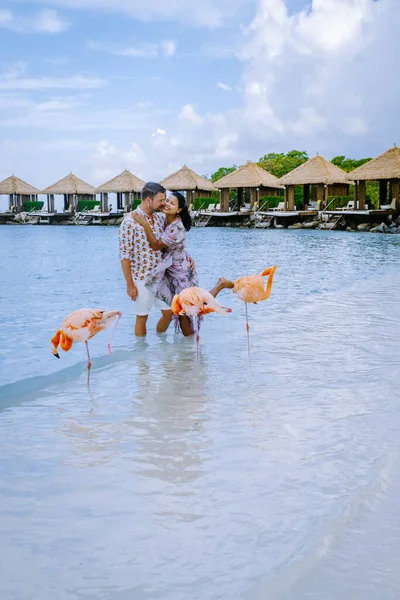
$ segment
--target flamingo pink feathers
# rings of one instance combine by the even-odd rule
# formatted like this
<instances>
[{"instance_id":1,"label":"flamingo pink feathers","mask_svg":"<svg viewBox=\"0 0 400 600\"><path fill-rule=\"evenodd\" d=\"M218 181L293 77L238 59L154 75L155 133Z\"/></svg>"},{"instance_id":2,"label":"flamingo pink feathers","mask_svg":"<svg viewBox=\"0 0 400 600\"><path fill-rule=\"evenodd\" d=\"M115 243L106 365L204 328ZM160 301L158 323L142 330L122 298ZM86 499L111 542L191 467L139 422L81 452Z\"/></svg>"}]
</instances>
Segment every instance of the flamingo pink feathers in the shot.
<instances>
[{"instance_id":1,"label":"flamingo pink feathers","mask_svg":"<svg viewBox=\"0 0 400 600\"><path fill-rule=\"evenodd\" d=\"M248 341L248 346L249 358L250 356L250 343L249 334L248 311L248 303L257 303L266 300L271 296L273 280L277 265L264 270L260 275L256 274L241 277L235 282L233 292L246 304L246 326ZM268 281L266 287L263 277L268 275Z\"/></svg>"},{"instance_id":2,"label":"flamingo pink feathers","mask_svg":"<svg viewBox=\"0 0 400 600\"><path fill-rule=\"evenodd\" d=\"M88 345L88 341L96 334L114 325L108 344L109 353L111 353L111 342L115 329L122 314L120 311L106 311L90 308L83 308L73 312L65 318L62 323L62 327L56 332L51 341L53 355L59 358L58 347L60 346L62 350L66 352L70 350L74 342L85 342L88 361L87 365L88 371L88 388L89 384L91 362Z\"/></svg>"},{"instance_id":3,"label":"flamingo pink feathers","mask_svg":"<svg viewBox=\"0 0 400 600\"><path fill-rule=\"evenodd\" d=\"M197 317L214 312L224 315L233 311L229 308L226 308L221 305L210 292L198 287L191 287L183 290L173 298L171 309L174 315L186 315L190 317ZM197 358L198 356L198 345L199 339L198 324L196 330Z\"/></svg>"}]
</instances>

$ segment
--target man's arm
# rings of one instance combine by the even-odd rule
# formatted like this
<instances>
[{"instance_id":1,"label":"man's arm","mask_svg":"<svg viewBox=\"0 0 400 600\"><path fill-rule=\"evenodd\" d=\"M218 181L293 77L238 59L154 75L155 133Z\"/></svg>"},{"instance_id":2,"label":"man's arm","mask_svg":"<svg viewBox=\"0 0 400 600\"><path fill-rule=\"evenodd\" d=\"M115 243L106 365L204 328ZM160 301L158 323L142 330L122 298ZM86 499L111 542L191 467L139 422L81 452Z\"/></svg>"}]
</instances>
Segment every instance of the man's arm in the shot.
<instances>
[{"instance_id":1,"label":"man's arm","mask_svg":"<svg viewBox=\"0 0 400 600\"><path fill-rule=\"evenodd\" d=\"M131 258L133 254L134 247L133 243L134 237L134 230L132 226L128 227L125 218L121 225L118 233L119 247L119 251L122 271L126 282L128 296L134 301L137 299L138 291L133 281L132 275Z\"/></svg>"},{"instance_id":2,"label":"man's arm","mask_svg":"<svg viewBox=\"0 0 400 600\"><path fill-rule=\"evenodd\" d=\"M165 249L166 245L161 239L157 239L154 234L151 228L149 223L145 217L139 213L133 212L132 217L136 222L144 228L144 231L151 248L155 251Z\"/></svg>"},{"instance_id":3,"label":"man's arm","mask_svg":"<svg viewBox=\"0 0 400 600\"><path fill-rule=\"evenodd\" d=\"M187 259L189 263L189 265L192 271L195 272L196 270L196 265L193 258L187 253Z\"/></svg>"},{"instance_id":4,"label":"man's arm","mask_svg":"<svg viewBox=\"0 0 400 600\"><path fill-rule=\"evenodd\" d=\"M127 293L130 298L134 301L136 300L138 293L137 287L135 285L132 278L131 261L130 259L121 259L121 265L124 277L126 282L127 288Z\"/></svg>"}]
</instances>

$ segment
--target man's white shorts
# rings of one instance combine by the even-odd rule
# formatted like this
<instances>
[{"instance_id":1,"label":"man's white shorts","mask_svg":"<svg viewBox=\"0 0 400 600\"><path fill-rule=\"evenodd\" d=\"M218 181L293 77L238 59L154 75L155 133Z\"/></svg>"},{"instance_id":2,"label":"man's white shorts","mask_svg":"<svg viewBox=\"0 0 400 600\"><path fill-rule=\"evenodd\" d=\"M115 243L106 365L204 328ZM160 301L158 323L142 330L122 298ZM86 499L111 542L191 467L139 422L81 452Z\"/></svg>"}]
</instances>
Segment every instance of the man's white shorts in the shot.
<instances>
[{"instance_id":1,"label":"man's white shorts","mask_svg":"<svg viewBox=\"0 0 400 600\"><path fill-rule=\"evenodd\" d=\"M138 295L136 301L133 302L133 306L134 314L138 316L145 316L149 314L152 309L165 310L170 310L170 306L161 300L155 297L155 296L145 285L144 281L134 281L135 285L138 291Z\"/></svg>"}]
</instances>

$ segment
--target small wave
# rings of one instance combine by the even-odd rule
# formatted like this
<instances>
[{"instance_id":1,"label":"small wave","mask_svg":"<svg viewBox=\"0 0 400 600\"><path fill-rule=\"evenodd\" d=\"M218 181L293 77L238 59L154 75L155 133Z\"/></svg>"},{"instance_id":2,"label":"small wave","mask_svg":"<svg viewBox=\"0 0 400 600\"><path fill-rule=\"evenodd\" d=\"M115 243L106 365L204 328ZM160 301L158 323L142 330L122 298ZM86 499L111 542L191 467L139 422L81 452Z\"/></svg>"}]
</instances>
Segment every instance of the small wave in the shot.
<instances>
[{"instance_id":1,"label":"small wave","mask_svg":"<svg viewBox=\"0 0 400 600\"><path fill-rule=\"evenodd\" d=\"M397 463L397 456L393 451L375 458L377 467L373 481L360 487L354 494L347 498L347 501L340 514L335 515L329 519L310 548L298 548L277 571L273 580L258 585L253 597L272 597L276 600L286 598L302 578L316 567L321 560L327 557L338 543L341 537L348 529L350 523L355 521L362 510L374 512L378 503L382 500L394 477L394 469Z\"/></svg>"},{"instance_id":2,"label":"small wave","mask_svg":"<svg viewBox=\"0 0 400 600\"><path fill-rule=\"evenodd\" d=\"M40 393L52 386L59 385L77 378L81 377L83 372L86 372L87 365L87 361L81 361L73 365L46 375L39 375L18 380L18 381L0 386L0 411L16 406L29 399L32 399L33 393L37 398L37 393ZM102 369L113 364L127 361L132 359L135 354L133 350L126 350L120 349L113 352L112 355L104 355L92 359L92 365L91 372Z\"/></svg>"}]
</instances>

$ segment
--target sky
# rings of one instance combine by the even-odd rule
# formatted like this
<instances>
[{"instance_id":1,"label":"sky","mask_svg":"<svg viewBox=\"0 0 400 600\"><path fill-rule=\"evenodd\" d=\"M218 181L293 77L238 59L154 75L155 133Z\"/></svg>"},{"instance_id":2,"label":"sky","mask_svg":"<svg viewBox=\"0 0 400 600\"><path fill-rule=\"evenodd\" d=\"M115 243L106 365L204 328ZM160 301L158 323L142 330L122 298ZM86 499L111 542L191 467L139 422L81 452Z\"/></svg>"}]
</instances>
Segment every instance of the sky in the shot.
<instances>
[{"instance_id":1,"label":"sky","mask_svg":"<svg viewBox=\"0 0 400 600\"><path fill-rule=\"evenodd\" d=\"M249 160L256 160L270 152L286 152L292 149L306 150L310 157L318 153L329 159L341 154L355 158L376 156L400 141L398 60L400 55L400 0L167 0L3 0L0 6L0 180L14 174L41 189L72 172L93 185L99 185L127 168L142 179L158 181L186 164L202 175L209 175L222 166L240 165Z\"/></svg>"}]
</instances>

